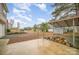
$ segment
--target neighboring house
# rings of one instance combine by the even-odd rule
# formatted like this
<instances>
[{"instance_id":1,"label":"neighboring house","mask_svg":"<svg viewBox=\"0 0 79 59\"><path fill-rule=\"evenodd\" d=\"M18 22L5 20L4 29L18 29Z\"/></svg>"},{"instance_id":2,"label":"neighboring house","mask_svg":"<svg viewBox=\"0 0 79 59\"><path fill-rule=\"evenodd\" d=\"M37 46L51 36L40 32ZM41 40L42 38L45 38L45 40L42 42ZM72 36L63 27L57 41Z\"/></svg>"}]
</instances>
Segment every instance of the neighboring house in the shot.
<instances>
[{"instance_id":1,"label":"neighboring house","mask_svg":"<svg viewBox=\"0 0 79 59\"><path fill-rule=\"evenodd\" d=\"M8 11L6 4L2 3L0 3L0 38L4 36L5 36L6 29L7 23L6 15Z\"/></svg>"},{"instance_id":2,"label":"neighboring house","mask_svg":"<svg viewBox=\"0 0 79 59\"><path fill-rule=\"evenodd\" d=\"M9 29L9 30L13 28L14 20L9 20L8 18L7 23L7 29Z\"/></svg>"}]
</instances>

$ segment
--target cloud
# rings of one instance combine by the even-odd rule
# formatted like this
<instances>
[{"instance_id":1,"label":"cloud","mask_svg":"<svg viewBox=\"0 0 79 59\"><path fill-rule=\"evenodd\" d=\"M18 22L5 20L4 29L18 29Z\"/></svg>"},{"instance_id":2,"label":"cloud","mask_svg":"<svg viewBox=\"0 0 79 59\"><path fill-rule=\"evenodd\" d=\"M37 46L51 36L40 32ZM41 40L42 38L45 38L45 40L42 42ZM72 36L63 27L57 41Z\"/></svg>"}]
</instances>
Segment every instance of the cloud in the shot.
<instances>
[{"instance_id":1,"label":"cloud","mask_svg":"<svg viewBox=\"0 0 79 59\"><path fill-rule=\"evenodd\" d=\"M33 20L29 17L22 15L19 14L18 17L24 20L31 21Z\"/></svg>"},{"instance_id":2,"label":"cloud","mask_svg":"<svg viewBox=\"0 0 79 59\"><path fill-rule=\"evenodd\" d=\"M34 4L35 6L39 8L43 11L44 11L48 10L46 8L46 4Z\"/></svg>"},{"instance_id":3,"label":"cloud","mask_svg":"<svg viewBox=\"0 0 79 59\"><path fill-rule=\"evenodd\" d=\"M32 17L32 15L27 15L30 17Z\"/></svg>"},{"instance_id":4,"label":"cloud","mask_svg":"<svg viewBox=\"0 0 79 59\"><path fill-rule=\"evenodd\" d=\"M28 22L29 20L29 23L32 19L30 18L33 17L29 14L30 15L25 14L26 11L25 10L21 10L14 7L13 10L13 15L7 17L9 18L7 19L11 19L15 20L16 19L20 20L24 22Z\"/></svg>"},{"instance_id":5,"label":"cloud","mask_svg":"<svg viewBox=\"0 0 79 59\"><path fill-rule=\"evenodd\" d=\"M22 25L27 24L29 24L32 20L30 17L24 16L20 14L17 16L18 17L11 15L13 16L8 16L8 19L11 20L11 19L14 20L14 24L13 27L17 27L17 22L19 22L21 27L25 27Z\"/></svg>"},{"instance_id":6,"label":"cloud","mask_svg":"<svg viewBox=\"0 0 79 59\"><path fill-rule=\"evenodd\" d=\"M42 23L47 21L43 18L38 18L37 20L37 24L41 24Z\"/></svg>"},{"instance_id":7,"label":"cloud","mask_svg":"<svg viewBox=\"0 0 79 59\"><path fill-rule=\"evenodd\" d=\"M27 11L16 9L17 8L13 8L13 13L16 14L25 13Z\"/></svg>"},{"instance_id":8,"label":"cloud","mask_svg":"<svg viewBox=\"0 0 79 59\"><path fill-rule=\"evenodd\" d=\"M32 5L30 4L26 3L28 4L24 3L19 3L17 4L18 3L14 4L15 7L19 9L24 10L31 11L30 6Z\"/></svg>"},{"instance_id":9,"label":"cloud","mask_svg":"<svg viewBox=\"0 0 79 59\"><path fill-rule=\"evenodd\" d=\"M29 22L33 19L31 19L32 15L28 14L25 13L28 11L30 11L30 8L28 8L32 5L30 4L21 3L17 4L18 3L14 4L15 7L13 9L14 18L12 19L16 19L16 18L22 21L26 22L30 21Z\"/></svg>"},{"instance_id":10,"label":"cloud","mask_svg":"<svg viewBox=\"0 0 79 59\"><path fill-rule=\"evenodd\" d=\"M13 16L7 16L7 19L10 20L16 18Z\"/></svg>"}]
</instances>

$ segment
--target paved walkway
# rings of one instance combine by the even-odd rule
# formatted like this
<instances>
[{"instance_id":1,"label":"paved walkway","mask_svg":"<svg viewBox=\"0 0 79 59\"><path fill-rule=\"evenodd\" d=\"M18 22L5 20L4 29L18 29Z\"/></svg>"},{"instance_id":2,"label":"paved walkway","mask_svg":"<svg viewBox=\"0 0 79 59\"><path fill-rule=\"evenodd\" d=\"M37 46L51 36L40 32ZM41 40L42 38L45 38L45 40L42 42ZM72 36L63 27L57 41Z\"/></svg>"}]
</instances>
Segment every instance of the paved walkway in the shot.
<instances>
[{"instance_id":1,"label":"paved walkway","mask_svg":"<svg viewBox=\"0 0 79 59\"><path fill-rule=\"evenodd\" d=\"M54 42L44 39L36 39L34 40L26 41L17 43L9 44L7 47L7 52L4 54L11 55L71 55L79 53L78 52L78 50L74 48L68 47L64 45Z\"/></svg>"}]
</instances>

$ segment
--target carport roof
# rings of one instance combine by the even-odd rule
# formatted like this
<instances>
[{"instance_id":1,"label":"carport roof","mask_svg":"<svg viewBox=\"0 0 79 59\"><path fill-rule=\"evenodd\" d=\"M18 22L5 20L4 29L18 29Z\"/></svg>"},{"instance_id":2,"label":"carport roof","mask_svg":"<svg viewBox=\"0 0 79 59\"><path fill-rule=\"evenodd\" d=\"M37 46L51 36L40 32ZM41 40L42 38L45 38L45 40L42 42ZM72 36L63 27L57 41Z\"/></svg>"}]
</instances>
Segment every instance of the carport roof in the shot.
<instances>
[{"instance_id":1,"label":"carport roof","mask_svg":"<svg viewBox=\"0 0 79 59\"><path fill-rule=\"evenodd\" d=\"M75 26L79 26L79 16L76 16L72 17L67 17L66 19L62 19L49 22L51 24L55 27L68 27L73 26L73 18L74 20Z\"/></svg>"}]
</instances>

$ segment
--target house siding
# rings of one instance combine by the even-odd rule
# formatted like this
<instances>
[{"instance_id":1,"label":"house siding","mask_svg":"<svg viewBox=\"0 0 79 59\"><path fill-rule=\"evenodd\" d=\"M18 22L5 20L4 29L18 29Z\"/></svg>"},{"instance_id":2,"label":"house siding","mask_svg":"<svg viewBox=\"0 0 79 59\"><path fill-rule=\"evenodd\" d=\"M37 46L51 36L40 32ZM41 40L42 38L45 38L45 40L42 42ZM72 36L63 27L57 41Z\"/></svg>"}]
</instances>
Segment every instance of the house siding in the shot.
<instances>
[{"instance_id":1,"label":"house siding","mask_svg":"<svg viewBox=\"0 0 79 59\"><path fill-rule=\"evenodd\" d=\"M0 13L2 13L2 5L0 3Z\"/></svg>"},{"instance_id":2,"label":"house siding","mask_svg":"<svg viewBox=\"0 0 79 59\"><path fill-rule=\"evenodd\" d=\"M6 11L5 11L2 3L0 3L0 37L1 39L4 35L5 36L6 23Z\"/></svg>"},{"instance_id":3,"label":"house siding","mask_svg":"<svg viewBox=\"0 0 79 59\"><path fill-rule=\"evenodd\" d=\"M63 34L63 28L55 28L54 27L53 32L59 34Z\"/></svg>"}]
</instances>

